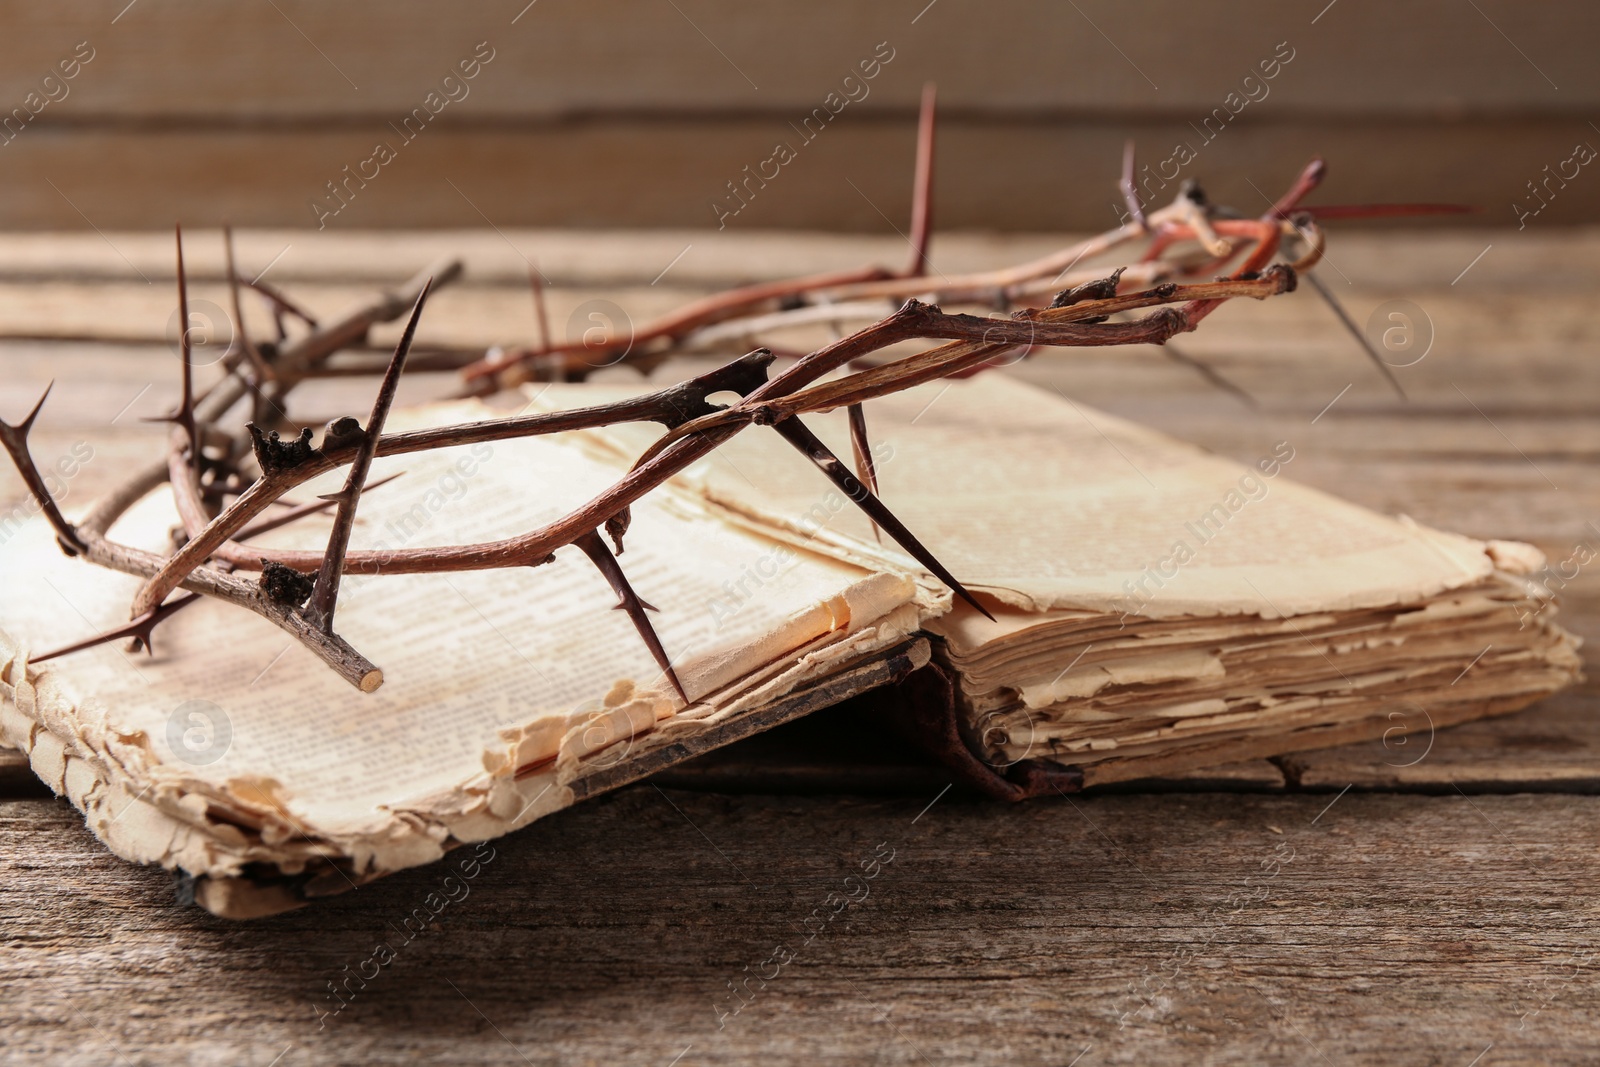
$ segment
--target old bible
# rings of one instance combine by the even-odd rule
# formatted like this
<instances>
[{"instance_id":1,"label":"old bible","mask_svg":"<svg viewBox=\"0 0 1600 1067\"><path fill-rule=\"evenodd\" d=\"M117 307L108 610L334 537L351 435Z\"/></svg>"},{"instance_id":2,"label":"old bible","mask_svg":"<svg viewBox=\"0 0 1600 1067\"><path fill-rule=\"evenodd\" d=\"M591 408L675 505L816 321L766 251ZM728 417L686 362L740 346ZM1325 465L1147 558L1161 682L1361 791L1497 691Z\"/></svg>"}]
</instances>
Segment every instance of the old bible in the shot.
<instances>
[{"instance_id":1,"label":"old bible","mask_svg":"<svg viewBox=\"0 0 1600 1067\"><path fill-rule=\"evenodd\" d=\"M124 620L136 582L64 557L40 522L0 550L0 729L47 783L83 810L90 828L119 856L181 871L185 893L219 915L248 916L283 910L516 829L590 795L862 691L882 691L912 730L954 741L965 778L1068 789L1461 721L1522 707L1577 677L1576 640L1555 624L1551 594L1533 579L1542 561L1528 545L1473 540L1367 511L1293 483L1295 441L1264 442L1258 460L1244 466L994 373L893 394L868 406L881 497L978 598L988 615L951 596L774 432L754 426L635 506L620 559L690 700L685 704L615 603L608 585L573 548L534 568L417 575L350 575L341 604L341 631L386 672L381 690L360 694L278 630L253 615L203 601L161 627L154 657L111 645L35 665L29 657ZM660 430L635 425L378 459L373 477L404 473L363 498L353 544L377 551L499 537L565 511L616 479ZM117 525L120 540L157 549L176 521L166 495L153 493ZM390 425L418 427L497 414L472 401L396 411ZM532 406L571 407L616 397L619 386L555 386L529 396ZM262 535L258 544L317 549L328 523L311 519ZM806 420L841 456L851 454L842 412Z\"/></svg>"}]
</instances>

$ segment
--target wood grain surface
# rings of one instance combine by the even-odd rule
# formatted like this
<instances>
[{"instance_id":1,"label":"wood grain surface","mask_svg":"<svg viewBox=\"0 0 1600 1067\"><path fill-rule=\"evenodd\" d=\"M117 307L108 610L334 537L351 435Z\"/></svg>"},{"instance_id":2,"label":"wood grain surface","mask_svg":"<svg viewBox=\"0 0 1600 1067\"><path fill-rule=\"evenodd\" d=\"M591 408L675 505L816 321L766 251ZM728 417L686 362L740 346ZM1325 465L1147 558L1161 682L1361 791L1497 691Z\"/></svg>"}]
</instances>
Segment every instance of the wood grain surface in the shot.
<instances>
[{"instance_id":1,"label":"wood grain surface","mask_svg":"<svg viewBox=\"0 0 1600 1067\"><path fill-rule=\"evenodd\" d=\"M12 1062L302 1064L343 1063L913 1064L1390 1063L1588 1063L1597 1040L1595 797L1366 795L1265 797L1245 794L1109 797L1002 806L928 794L889 800L730 797L662 790L647 783L561 813L495 846L472 880L437 867L409 871L311 909L241 926L170 905L171 877L110 858L59 801L0 804L0 855L5 855L1 1022ZM860 865L883 845L894 857L868 882ZM430 895L458 897L434 915Z\"/></svg>"},{"instance_id":2,"label":"wood grain surface","mask_svg":"<svg viewBox=\"0 0 1600 1067\"><path fill-rule=\"evenodd\" d=\"M201 5L174 0L61 4L0 2L0 116L24 115L0 141L0 228L82 230L191 224L308 225L312 203L385 142L397 153L328 225L338 227L505 225L709 226L716 222L710 204L785 141L799 153L730 225L845 228L889 234L904 222L909 201L913 115L923 82L937 80L945 104L938 169L939 214L946 225L1024 230L1107 226L1120 206L1113 189L1123 138L1137 138L1154 173L1185 143L1198 157L1181 171L1242 208L1252 197L1248 182L1277 186L1316 152L1334 165L1329 197L1341 201L1440 199L1477 205L1495 225L1516 226L1513 204L1588 141L1600 87L1592 55L1600 34L1595 7L1577 0L1548 3L1344 0L1224 8L1187 2L894 0L872 4L825 0L747 6L731 0L493 2L443 8L418 1ZM1568 170L1533 225L1600 221L1600 183ZM837 113L812 141L793 132L818 107ZM394 131L419 106L434 113L412 141ZM475 55L491 56L471 80L444 81ZM60 64L92 55L64 82ZM863 82L860 64L892 56Z\"/></svg>"},{"instance_id":3,"label":"wood grain surface","mask_svg":"<svg viewBox=\"0 0 1600 1067\"><path fill-rule=\"evenodd\" d=\"M0 1042L8 1061L101 1064L543 1063L1006 1064L1581 1064L1599 1047L1600 730L1600 690L1591 684L1506 719L1126 786L1113 793L1006 806L943 790L948 778L836 710L798 721L548 819L496 844L473 878L443 864L407 872L298 913L241 925L175 906L171 875L122 863L97 844L74 811L0 758ZM1243 461L1292 440L1289 476L1376 508L1480 536L1531 539L1557 561L1600 539L1597 333L1591 306L1600 248L1591 233L1507 236L1466 230L1393 238L1336 236L1324 274L1361 323L1385 301L1407 299L1426 310L1437 336L1425 360L1398 372L1413 401L1398 402L1311 293L1221 312L1180 345L1246 385L1262 405L1253 412L1150 351L1085 353L1023 366L1022 375ZM901 257L898 239L587 235L489 232L389 237L248 233L241 244L257 269L292 245L269 275L323 314L453 248L467 257L467 284L439 295L436 341L530 337L524 255L558 265L552 309L603 294L639 317L726 282ZM52 376L59 382L35 436L42 457L91 441L96 453L68 486L68 506L90 499L127 463L159 449L160 429L136 421L171 404L178 369L161 334L171 309L167 237L109 232L102 238L0 240L0 335L125 331L125 342L0 341L0 417L18 417ZM954 236L935 244L935 263L947 272L1037 252L1057 239ZM1563 623L1600 640L1600 581L1588 567L1564 590ZM318 418L366 408L371 383L332 381L310 400ZM0 517L17 513L22 489L8 471L0 479ZM191 262L215 279L216 260L199 234ZM440 392L449 380L422 375L412 395ZM650 282L687 243L695 246L656 286ZM895 856L866 879L879 844ZM342 1011L328 984L349 982Z\"/></svg>"}]
</instances>

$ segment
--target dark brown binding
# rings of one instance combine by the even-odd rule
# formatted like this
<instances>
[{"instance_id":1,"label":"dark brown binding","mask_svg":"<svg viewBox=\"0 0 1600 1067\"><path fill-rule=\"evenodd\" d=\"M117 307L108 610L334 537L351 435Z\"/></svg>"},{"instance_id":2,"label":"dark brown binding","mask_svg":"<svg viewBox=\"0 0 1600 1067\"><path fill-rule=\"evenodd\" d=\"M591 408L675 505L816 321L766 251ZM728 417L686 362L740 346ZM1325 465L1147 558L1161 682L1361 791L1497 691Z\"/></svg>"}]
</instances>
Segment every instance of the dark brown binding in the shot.
<instances>
[{"instance_id":1,"label":"dark brown binding","mask_svg":"<svg viewBox=\"0 0 1600 1067\"><path fill-rule=\"evenodd\" d=\"M1078 792L1084 787L1082 769L1037 759L1025 759L1004 768L995 767L976 754L961 733L957 717L955 673L936 658L926 666L914 672L901 681L878 690L875 711L907 742L940 763L953 775L957 783L993 798L1016 802L1040 796Z\"/></svg>"}]
</instances>

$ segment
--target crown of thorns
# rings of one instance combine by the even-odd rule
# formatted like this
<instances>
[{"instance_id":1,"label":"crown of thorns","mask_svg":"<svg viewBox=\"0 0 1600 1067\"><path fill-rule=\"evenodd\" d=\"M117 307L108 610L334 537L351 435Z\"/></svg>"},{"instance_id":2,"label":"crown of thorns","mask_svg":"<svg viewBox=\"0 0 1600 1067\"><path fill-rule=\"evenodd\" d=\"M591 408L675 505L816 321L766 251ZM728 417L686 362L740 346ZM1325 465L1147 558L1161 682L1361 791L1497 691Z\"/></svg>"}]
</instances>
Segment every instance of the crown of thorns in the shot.
<instances>
[{"instance_id":1,"label":"crown of thorns","mask_svg":"<svg viewBox=\"0 0 1600 1067\"><path fill-rule=\"evenodd\" d=\"M1270 209L1254 219L1212 204L1191 181L1169 205L1147 212L1136 187L1133 144L1124 153L1120 188L1128 211L1121 226L1032 262L978 274L929 276L927 252L932 229L934 100L928 91L919 120L909 264L899 272L870 267L735 288L690 304L638 329L554 345L544 316L542 278L530 271L540 332L539 344L469 360L458 352L432 356L428 367L459 369L468 395L482 395L532 379L580 380L597 367L626 364L647 372L674 354L744 352L711 372L623 402L386 434L383 429L429 293L460 276L460 263L446 263L333 322L321 322L269 285L249 283L271 306L279 336L257 343L245 331L231 232L224 232L234 331L218 383L196 396L181 229L176 236L182 387L165 458L133 473L73 524L65 519L31 457L27 440L50 389L19 424L0 423L0 439L68 555L143 578L126 624L32 658L34 664L125 637L149 651L156 626L204 596L252 611L282 628L364 693L380 687L384 674L333 629L341 579L347 572L376 575L540 566L568 545L580 549L603 575L679 697L690 702L648 617L619 562L631 504L750 426L769 427L816 465L879 529L980 612L989 613L880 500L867 435L865 402L938 379L961 377L1044 349L1151 344L1249 402L1249 396L1211 368L1166 346L1228 299L1283 294L1307 276L1399 392L1391 372L1311 270L1325 246L1318 219L1440 212L1449 205L1300 206L1326 175L1321 159L1314 159ZM556 521L500 541L375 552L349 549L353 525L374 457L627 423L656 421L667 429L614 485ZM313 429L291 422L283 405L297 384L332 372L330 357L364 343L371 325L398 319L411 307L402 338L386 364L365 426L350 416L330 421L315 444ZM182 524L167 555L121 544L107 535L119 515L166 482ZM264 532L330 508L334 514L327 546L321 553L263 548L249 542ZM765 332L808 323L868 322L816 351L744 350ZM843 407L849 410L853 471L804 425L800 416ZM302 504L287 499L297 486L339 467L348 469L342 490ZM1073 269L1080 260L1142 241L1139 257L1106 275ZM946 342L908 355L888 356L889 347L918 339ZM988 306L1004 316L945 313L941 303ZM242 406L248 419L237 432L220 424ZM742 399L722 406L708 398L729 391ZM290 338L285 317L304 325ZM793 360L772 374L780 354Z\"/></svg>"}]
</instances>

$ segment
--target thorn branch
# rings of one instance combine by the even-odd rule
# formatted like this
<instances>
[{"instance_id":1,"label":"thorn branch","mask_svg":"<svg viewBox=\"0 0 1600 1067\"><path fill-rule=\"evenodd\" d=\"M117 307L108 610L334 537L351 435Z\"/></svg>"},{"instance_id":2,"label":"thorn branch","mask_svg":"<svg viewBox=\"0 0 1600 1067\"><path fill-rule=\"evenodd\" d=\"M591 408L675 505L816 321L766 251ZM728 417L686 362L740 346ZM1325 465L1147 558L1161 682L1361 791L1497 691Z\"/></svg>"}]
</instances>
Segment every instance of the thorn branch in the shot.
<instances>
[{"instance_id":1,"label":"thorn branch","mask_svg":"<svg viewBox=\"0 0 1600 1067\"><path fill-rule=\"evenodd\" d=\"M1305 239L1312 249L1297 262L1311 266L1323 238L1300 201L1321 181L1325 168L1314 160L1266 215L1251 220L1213 207L1193 187L1160 209L1148 210L1138 197L1132 148L1124 156L1123 185L1132 221L1026 264L934 280L925 276L931 228L935 95L929 86L920 115L910 276L873 266L745 286L693 302L632 332L619 361L648 372L676 353L727 351L798 320L869 323L795 359L772 375L773 350L761 347L680 384L619 402L387 434L384 430L428 294L460 273L459 262L433 267L398 290L322 323L261 282L241 282L228 233L229 282L244 355L253 347L239 315L239 290L246 285L266 294L276 313L302 317L310 331L273 346L253 375L240 374L241 358L203 397L195 398L181 232L178 238L184 393L164 462L140 470L93 507L77 527L65 523L28 454L26 438L40 407L15 427L0 422L0 438L67 549L96 565L145 578L121 633L147 642L156 624L201 595L252 611L277 624L364 692L381 685L383 673L333 632L340 579L348 569L391 574L537 566L565 546L577 546L602 573L679 696L688 699L646 614L653 609L634 593L617 561L633 504L752 425L772 426L864 511L872 522L978 611L989 613L881 501L864 412L864 402L933 381L976 373L1005 351L1158 344L1192 329L1230 298L1268 298L1296 287L1294 266L1276 261L1283 242ZM349 550L356 515L375 458L648 420L666 429L621 479L564 516L499 541L368 552ZM370 326L399 318L410 308L410 319L382 377L366 428L349 418L329 424L318 446L283 405L289 392L308 378L349 369L327 363L336 352L366 345ZM478 361L464 370L470 394L536 368L563 374L621 346L555 343L541 319L539 345ZM187 539L167 556L117 544L106 533L119 516L164 481L169 482ZM266 549L244 542L290 520L333 509L332 531L322 553ZM848 409L855 474L801 423L801 415ZM344 489L307 504L287 503L296 486L345 466ZM1075 265L1144 239L1148 250L1108 276ZM251 422L239 433L221 429L236 405L254 397L259 415L272 405L275 429ZM1247 394L1196 360L1171 352L1220 387ZM999 316L944 312L935 301L1000 310ZM710 399L722 391L741 398L725 406ZM918 340L942 342L911 351L898 347ZM259 476L240 467L253 451ZM900 304L883 317L883 300Z\"/></svg>"},{"instance_id":2,"label":"thorn branch","mask_svg":"<svg viewBox=\"0 0 1600 1067\"><path fill-rule=\"evenodd\" d=\"M32 457L28 444L28 437L53 387L52 381L28 414L20 423L13 425L0 421L0 440L23 480L29 492L55 531L62 550L73 556L84 550L85 544L77 529L65 519Z\"/></svg>"},{"instance_id":3,"label":"thorn branch","mask_svg":"<svg viewBox=\"0 0 1600 1067\"><path fill-rule=\"evenodd\" d=\"M991 621L993 616L882 503L876 496L861 483L829 449L796 418L791 417L774 424L774 429L812 462L854 503L888 534L903 549L953 590L956 594Z\"/></svg>"},{"instance_id":4,"label":"thorn branch","mask_svg":"<svg viewBox=\"0 0 1600 1067\"><path fill-rule=\"evenodd\" d=\"M923 87L920 106L913 191L910 242L912 246L912 255L906 274L910 277L925 277L929 269L928 250L932 235L934 156L937 116L937 92L935 83L929 81Z\"/></svg>"},{"instance_id":5,"label":"thorn branch","mask_svg":"<svg viewBox=\"0 0 1600 1067\"><path fill-rule=\"evenodd\" d=\"M1320 278L1313 273L1308 273L1304 276L1311 282L1313 289L1332 311L1345 330L1349 333L1376 368L1380 371L1402 402L1408 399L1404 390L1393 371L1353 320L1335 295Z\"/></svg>"},{"instance_id":6,"label":"thorn branch","mask_svg":"<svg viewBox=\"0 0 1600 1067\"><path fill-rule=\"evenodd\" d=\"M347 549L364 484L379 443L388 413L393 403L422 312L432 287L431 278L418 295L409 320L380 386L366 427L351 463L345 486L335 499L338 507L333 527L307 611L324 633L332 633L335 607Z\"/></svg>"},{"instance_id":7,"label":"thorn branch","mask_svg":"<svg viewBox=\"0 0 1600 1067\"><path fill-rule=\"evenodd\" d=\"M655 661L686 706L692 703L680 681L647 614L647 610L655 610L639 598L628 581L618 561L597 531L590 531L573 542L590 560L605 578L619 599L617 607L627 614Z\"/></svg>"}]
</instances>

